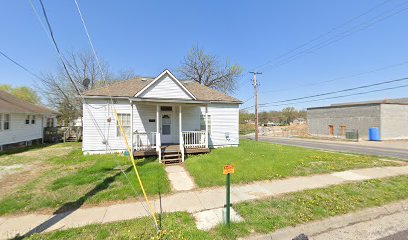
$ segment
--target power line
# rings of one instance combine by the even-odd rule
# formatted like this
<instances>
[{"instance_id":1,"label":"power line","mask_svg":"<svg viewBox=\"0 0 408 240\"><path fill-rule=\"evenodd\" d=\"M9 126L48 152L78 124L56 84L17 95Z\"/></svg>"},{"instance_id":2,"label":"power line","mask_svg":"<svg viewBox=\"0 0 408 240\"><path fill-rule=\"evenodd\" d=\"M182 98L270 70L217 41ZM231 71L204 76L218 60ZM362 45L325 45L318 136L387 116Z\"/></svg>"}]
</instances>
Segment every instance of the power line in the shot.
<instances>
[{"instance_id":1,"label":"power line","mask_svg":"<svg viewBox=\"0 0 408 240\"><path fill-rule=\"evenodd\" d=\"M61 53L59 49L52 30L51 25L48 19L45 8L43 4L42 0L39 0L39 1L41 5L44 17L46 20L49 32L51 36L50 40L56 51L62 63L68 77L70 81L74 86L81 99L84 104L86 109L88 112L92 122L103 139L107 139L106 138L103 132L96 121L96 120L89 108L89 107L93 107L85 103L85 99L79 90L79 89L76 84L73 80L67 68ZM137 194L137 192L126 173L120 166L119 168L121 171L125 176L127 180L135 194ZM36 11L35 7L32 5L31 0L29 0L33 10L35 13L38 19L43 26L43 27L48 37L48 33L47 30L39 17L38 13ZM113 153L109 143L107 143L107 149L109 149L109 152ZM117 167L119 164L116 159L115 157L114 160L115 160Z\"/></svg>"},{"instance_id":2,"label":"power line","mask_svg":"<svg viewBox=\"0 0 408 240\"><path fill-rule=\"evenodd\" d=\"M407 5L407 1L403 3L398 5L393 7L393 8L383 12L364 22L356 25L344 31L317 43L309 47L286 58L280 60L276 60L273 64L267 64L270 65L269 69L278 67L288 63L306 54L310 53L315 50L317 50L332 44L341 40L353 34L361 31L373 25L382 21L399 13L408 9L408 8L405 8L398 10L398 8ZM265 69L265 65L262 69ZM362 14L365 15L367 14ZM263 70L266 71L268 70Z\"/></svg>"},{"instance_id":3,"label":"power line","mask_svg":"<svg viewBox=\"0 0 408 240\"><path fill-rule=\"evenodd\" d=\"M305 87L319 85L326 83L333 82L340 80L357 77L360 76L368 74L385 70L392 68L398 67L403 65L408 64L408 61L404 61L402 62L378 68L350 75L336 78L330 80L326 80L318 82L315 82L307 84L298 85L293 87L282 89L276 90L264 91L264 93L277 92L281 92L296 89L300 89L298 88Z\"/></svg>"},{"instance_id":4,"label":"power line","mask_svg":"<svg viewBox=\"0 0 408 240\"><path fill-rule=\"evenodd\" d=\"M0 50L0 54L8 60L16 65L31 75L40 80L41 80L43 79L36 74L27 68L25 67L21 64L14 60L6 54Z\"/></svg>"},{"instance_id":5,"label":"power line","mask_svg":"<svg viewBox=\"0 0 408 240\"><path fill-rule=\"evenodd\" d=\"M267 61L267 62L256 67L253 69L260 69L294 52L306 46L319 40L335 31L360 18L368 14L374 10L387 3L388 3L388 0L386 0L378 4L364 12L332 28L328 31L319 35L316 37L306 42L301 44L294 48L293 48L285 53L282 54L275 58L275 59Z\"/></svg>"},{"instance_id":6,"label":"power line","mask_svg":"<svg viewBox=\"0 0 408 240\"><path fill-rule=\"evenodd\" d=\"M373 90L362 92L344 95L330 97L324 98L316 99L305 101L291 103L283 104L278 104L272 105L274 104L268 105L270 104L262 106L264 107L279 106L284 106L298 104L325 100L342 98L351 96L362 95L370 93L378 92L396 89L408 87L408 84L404 84L406 85L403 85L392 87L380 89Z\"/></svg>"},{"instance_id":7,"label":"power line","mask_svg":"<svg viewBox=\"0 0 408 240\"><path fill-rule=\"evenodd\" d=\"M396 79L372 84L366 85L350 88L340 90L336 91L329 92L318 94L301 97L284 100L271 102L262 104L259 105L264 105L276 103L288 102L293 101L322 96L328 95L345 92L371 87L376 86L392 83L397 82L408 80L408 78L399 78L401 79Z\"/></svg>"},{"instance_id":8,"label":"power line","mask_svg":"<svg viewBox=\"0 0 408 240\"><path fill-rule=\"evenodd\" d=\"M57 43L55 39L53 31L50 23L44 6L42 0L39 0L41 7L43 15L45 19L52 42L56 50L67 75L69 79L73 85L76 91L80 96L81 94L81 92L75 82L71 77L64 61L62 55L60 51Z\"/></svg>"},{"instance_id":9,"label":"power line","mask_svg":"<svg viewBox=\"0 0 408 240\"><path fill-rule=\"evenodd\" d=\"M115 117L117 118L117 113L109 87L106 82L106 76L105 76L100 63L99 59L97 55L89 33L84 19L78 3L77 0L74 0L75 3L84 28L86 34L94 55L97 62L102 75L105 80L106 87L108 91L109 96L112 106L114 110ZM133 154L131 152L131 158L137 178L149 209L154 221L153 224L157 231L161 230L159 229L155 215L145 191L141 180L133 158ZM128 150L130 150L128 145L126 136L123 134L123 130L121 124L120 127L125 141L128 148ZM120 125L120 120L118 119L117 120Z\"/></svg>"},{"instance_id":10,"label":"power line","mask_svg":"<svg viewBox=\"0 0 408 240\"><path fill-rule=\"evenodd\" d=\"M367 85L351 88L335 91L324 93L318 94L302 97L284 100L266 103L260 104L258 105L262 107L271 106L277 106L288 105L298 103L305 103L310 101L305 101L292 103L284 104L275 104L278 103L292 102L293 101L316 97L329 95L339 93L361 89L376 86L392 83L397 82L408 80L408 76L407 78L402 78L386 81L381 82L373 84ZM244 110L249 109L254 107L254 105L250 106L242 109L240 110ZM322 100L336 98L338 97L330 97L328 98L320 99ZM391 89L395 89L393 88L386 88L385 90ZM346 95L344 96L348 96L350 95ZM356 94L359 95L361 94Z\"/></svg>"},{"instance_id":11,"label":"power line","mask_svg":"<svg viewBox=\"0 0 408 240\"><path fill-rule=\"evenodd\" d=\"M396 6L394 5L392 9L382 12L367 21L358 24L340 33L330 37L322 41L318 41L353 22L354 22L362 17L367 15L375 10L380 7L390 2L386 0L371 8L359 15L348 20L313 39L296 47L272 60L253 69L258 69L263 68L273 63L272 67L277 67L288 63L296 59L296 58L311 52L311 51L320 49L343 39L353 34L361 31L375 24L384 20L401 12L406 10L407 8L394 12L393 11L406 4L405 2ZM318 42L302 51L296 53L299 50L315 42ZM385 15L390 12L392 14ZM293 55L290 54L294 53ZM284 57L289 56L286 58Z\"/></svg>"}]
</instances>

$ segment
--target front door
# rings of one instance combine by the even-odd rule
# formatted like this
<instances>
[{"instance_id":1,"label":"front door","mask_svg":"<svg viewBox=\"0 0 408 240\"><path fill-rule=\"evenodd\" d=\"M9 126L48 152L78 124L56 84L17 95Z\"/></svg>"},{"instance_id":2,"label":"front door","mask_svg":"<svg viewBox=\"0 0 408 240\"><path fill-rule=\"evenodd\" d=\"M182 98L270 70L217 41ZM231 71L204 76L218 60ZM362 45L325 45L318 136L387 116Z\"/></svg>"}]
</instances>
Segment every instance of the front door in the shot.
<instances>
[{"instance_id":1,"label":"front door","mask_svg":"<svg viewBox=\"0 0 408 240\"><path fill-rule=\"evenodd\" d=\"M170 112L168 113L162 113L161 116L161 142L164 143L172 143L173 137L172 132L173 134L172 125L172 113Z\"/></svg>"}]
</instances>

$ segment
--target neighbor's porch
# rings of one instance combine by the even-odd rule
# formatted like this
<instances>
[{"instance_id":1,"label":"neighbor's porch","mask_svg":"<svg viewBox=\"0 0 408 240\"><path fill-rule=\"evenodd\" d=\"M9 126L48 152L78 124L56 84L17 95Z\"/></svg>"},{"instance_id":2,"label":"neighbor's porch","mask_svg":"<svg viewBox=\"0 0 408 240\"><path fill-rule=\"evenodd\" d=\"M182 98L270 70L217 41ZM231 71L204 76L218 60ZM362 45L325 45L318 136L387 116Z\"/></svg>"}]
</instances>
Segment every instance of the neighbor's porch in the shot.
<instances>
[{"instance_id":1,"label":"neighbor's porch","mask_svg":"<svg viewBox=\"0 0 408 240\"><path fill-rule=\"evenodd\" d=\"M171 162L183 162L185 158L185 154L202 153L209 153L209 135L208 135L210 123L207 104L167 103L136 103L132 102L131 131L131 138L133 153L135 157L150 156L158 156L160 162L168 163Z\"/></svg>"}]
</instances>

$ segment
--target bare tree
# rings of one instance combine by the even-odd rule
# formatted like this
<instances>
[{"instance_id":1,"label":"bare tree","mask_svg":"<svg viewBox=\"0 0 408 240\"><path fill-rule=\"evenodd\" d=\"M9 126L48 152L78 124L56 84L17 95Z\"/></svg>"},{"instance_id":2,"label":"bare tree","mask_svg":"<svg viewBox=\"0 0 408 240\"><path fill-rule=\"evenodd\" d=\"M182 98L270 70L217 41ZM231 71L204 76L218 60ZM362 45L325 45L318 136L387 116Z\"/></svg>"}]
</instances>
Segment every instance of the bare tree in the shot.
<instances>
[{"instance_id":1,"label":"bare tree","mask_svg":"<svg viewBox=\"0 0 408 240\"><path fill-rule=\"evenodd\" d=\"M109 84L121 77L125 77L124 81L135 76L133 71L129 70L122 72L117 76L111 72L108 64L104 60L99 61L101 65L100 69L94 55L90 52L80 52L76 53L72 52L65 55L64 61L69 73L69 77L61 63L57 67L56 71L52 73L43 74L41 85L39 88L42 94L46 98L48 105L59 111L61 114L61 118L66 124L77 118L82 116L82 101L70 79L70 76L74 81L80 92ZM84 81L87 77L90 81L88 86L84 84Z\"/></svg>"},{"instance_id":2,"label":"bare tree","mask_svg":"<svg viewBox=\"0 0 408 240\"><path fill-rule=\"evenodd\" d=\"M238 65L230 65L227 60L224 65L220 64L216 56L206 54L203 50L198 47L192 47L186 56L185 56L181 66L178 71L182 78L193 80L205 86L221 91L225 93L233 93L236 89L237 85L236 80L241 76L242 72L242 68Z\"/></svg>"}]
</instances>

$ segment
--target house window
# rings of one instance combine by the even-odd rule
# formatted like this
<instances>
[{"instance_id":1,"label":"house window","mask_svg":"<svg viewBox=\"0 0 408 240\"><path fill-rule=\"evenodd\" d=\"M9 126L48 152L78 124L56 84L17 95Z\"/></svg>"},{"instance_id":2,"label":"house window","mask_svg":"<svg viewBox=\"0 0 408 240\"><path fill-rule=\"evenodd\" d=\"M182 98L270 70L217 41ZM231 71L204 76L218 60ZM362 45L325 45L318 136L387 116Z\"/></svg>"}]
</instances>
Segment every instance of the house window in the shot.
<instances>
[{"instance_id":1,"label":"house window","mask_svg":"<svg viewBox=\"0 0 408 240\"><path fill-rule=\"evenodd\" d=\"M26 117L25 124L29 124L30 122L30 115L27 115Z\"/></svg>"},{"instance_id":2,"label":"house window","mask_svg":"<svg viewBox=\"0 0 408 240\"><path fill-rule=\"evenodd\" d=\"M161 106L160 109L161 107L161 111L172 111L172 107L170 106Z\"/></svg>"},{"instance_id":3,"label":"house window","mask_svg":"<svg viewBox=\"0 0 408 240\"><path fill-rule=\"evenodd\" d=\"M205 120L205 115L201 114L203 115L200 115L200 129L201 131L205 131L206 127ZM212 120L211 115L207 114L208 122L208 134L211 135L212 129Z\"/></svg>"},{"instance_id":4,"label":"house window","mask_svg":"<svg viewBox=\"0 0 408 240\"><path fill-rule=\"evenodd\" d=\"M47 127L53 127L54 125L54 118L47 118Z\"/></svg>"},{"instance_id":5,"label":"house window","mask_svg":"<svg viewBox=\"0 0 408 240\"><path fill-rule=\"evenodd\" d=\"M0 113L0 132L2 130L3 126L3 115L4 114Z\"/></svg>"},{"instance_id":6,"label":"house window","mask_svg":"<svg viewBox=\"0 0 408 240\"><path fill-rule=\"evenodd\" d=\"M31 124L35 124L36 117L37 116L33 115L31 120Z\"/></svg>"},{"instance_id":7,"label":"house window","mask_svg":"<svg viewBox=\"0 0 408 240\"><path fill-rule=\"evenodd\" d=\"M126 136L130 136L131 128L131 121L130 114L123 114L119 113L118 116L118 118L122 126L124 132ZM121 136L120 126L119 125L118 120L117 123L117 135L118 137Z\"/></svg>"},{"instance_id":8,"label":"house window","mask_svg":"<svg viewBox=\"0 0 408 240\"><path fill-rule=\"evenodd\" d=\"M9 130L10 128L10 114L4 114L4 117L3 130Z\"/></svg>"}]
</instances>

